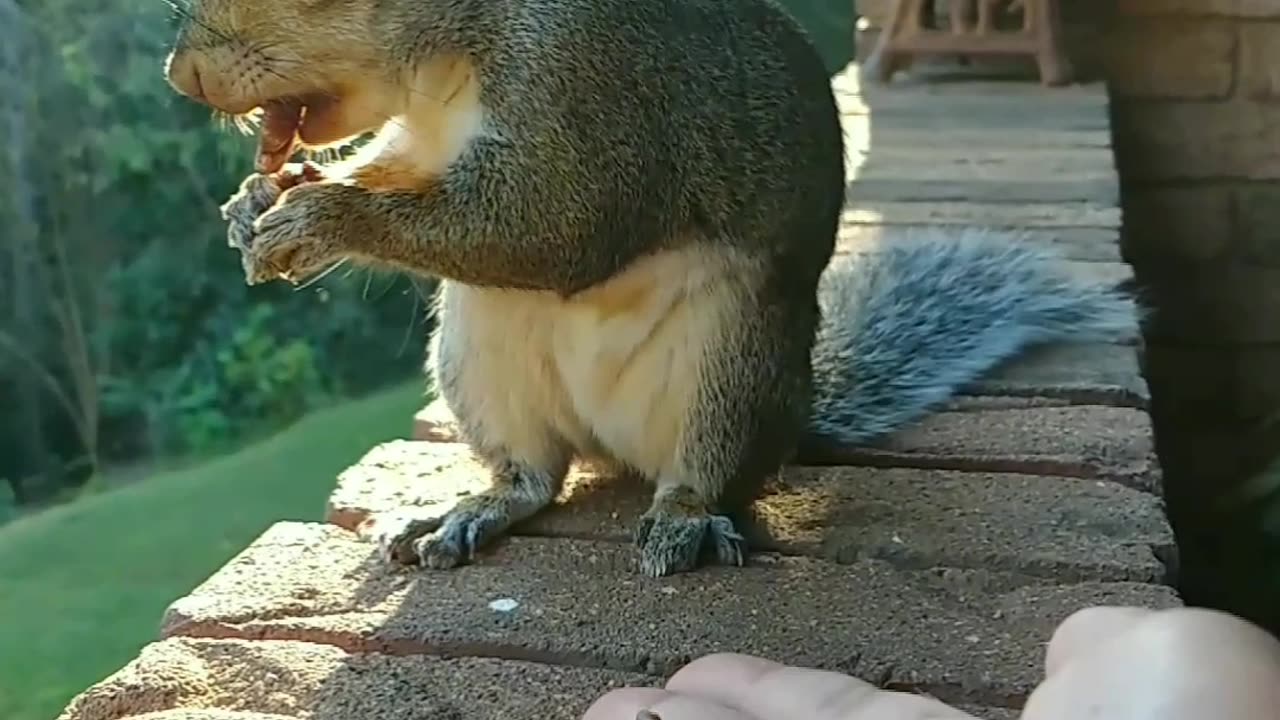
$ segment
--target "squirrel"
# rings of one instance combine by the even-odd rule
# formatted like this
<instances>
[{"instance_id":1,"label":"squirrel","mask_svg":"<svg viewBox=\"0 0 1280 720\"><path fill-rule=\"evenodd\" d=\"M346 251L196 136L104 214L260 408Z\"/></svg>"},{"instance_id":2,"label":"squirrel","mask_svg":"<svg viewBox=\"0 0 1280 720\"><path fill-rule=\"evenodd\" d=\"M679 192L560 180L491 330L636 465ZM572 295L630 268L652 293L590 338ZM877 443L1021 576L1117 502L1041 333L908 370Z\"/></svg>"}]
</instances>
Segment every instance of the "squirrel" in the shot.
<instances>
[{"instance_id":1,"label":"squirrel","mask_svg":"<svg viewBox=\"0 0 1280 720\"><path fill-rule=\"evenodd\" d=\"M734 520L808 441L866 443L924 415L965 384L1037 342L1128 341L1138 333L1137 303L1121 289L1067 277L1053 257L999 233L922 230L923 236L854 258L834 255L846 190L844 137L828 69L802 26L772 0L192 0L186 4L165 74L176 91L233 117L263 113L257 167L223 208L230 244L241 251L248 283L307 279L346 259L438 279L428 370L475 456L491 469L491 486L446 508L409 508L373 532L386 562L444 570L465 564L512 527L553 504L575 459L603 460L654 485L650 507L637 521L634 535L640 572L661 577L711 564L742 565L748 547ZM350 144L370 137L348 158L324 166L284 164L296 149L316 151Z\"/></svg>"}]
</instances>

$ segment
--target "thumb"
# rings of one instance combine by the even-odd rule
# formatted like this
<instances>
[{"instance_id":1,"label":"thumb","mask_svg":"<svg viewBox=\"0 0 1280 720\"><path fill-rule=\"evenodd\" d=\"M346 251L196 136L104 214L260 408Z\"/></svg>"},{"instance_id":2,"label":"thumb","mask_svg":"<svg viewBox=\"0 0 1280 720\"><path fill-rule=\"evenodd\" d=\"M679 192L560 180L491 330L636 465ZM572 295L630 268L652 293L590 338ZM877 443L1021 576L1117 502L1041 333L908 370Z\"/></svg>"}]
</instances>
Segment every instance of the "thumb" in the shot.
<instances>
[{"instance_id":1,"label":"thumb","mask_svg":"<svg viewBox=\"0 0 1280 720\"><path fill-rule=\"evenodd\" d=\"M1052 677L1070 662L1095 652L1099 647L1116 638L1124 636L1127 632L1152 615L1154 611L1148 609L1132 607L1094 607L1078 611L1070 616L1058 626L1050 640L1046 653L1045 664L1046 677Z\"/></svg>"}]
</instances>

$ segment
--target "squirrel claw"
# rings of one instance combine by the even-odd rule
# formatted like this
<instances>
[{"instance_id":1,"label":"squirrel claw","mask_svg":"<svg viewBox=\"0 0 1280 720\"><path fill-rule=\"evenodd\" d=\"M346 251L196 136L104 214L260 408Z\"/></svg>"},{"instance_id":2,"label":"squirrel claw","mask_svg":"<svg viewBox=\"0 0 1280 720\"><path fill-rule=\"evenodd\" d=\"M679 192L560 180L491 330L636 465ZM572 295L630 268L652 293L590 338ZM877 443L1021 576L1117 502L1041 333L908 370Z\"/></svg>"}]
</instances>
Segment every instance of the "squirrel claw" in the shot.
<instances>
[{"instance_id":1,"label":"squirrel claw","mask_svg":"<svg viewBox=\"0 0 1280 720\"><path fill-rule=\"evenodd\" d=\"M323 170L308 161L301 164L287 166L276 174L253 174L244 179L234 195L219 207L221 216L228 224L228 245L244 253L253 245L254 222L278 201L283 192L297 185L309 182L317 182L324 179Z\"/></svg>"},{"instance_id":2,"label":"squirrel claw","mask_svg":"<svg viewBox=\"0 0 1280 720\"><path fill-rule=\"evenodd\" d=\"M447 510L436 506L424 506L378 516L362 525L361 533L376 540L383 560L389 564L418 565L437 570L451 569L470 561L478 550L503 533L510 524L507 502L499 494L483 494L465 496Z\"/></svg>"},{"instance_id":3,"label":"squirrel claw","mask_svg":"<svg viewBox=\"0 0 1280 720\"><path fill-rule=\"evenodd\" d=\"M463 497L442 519L438 529L414 542L414 551L421 565L431 569L443 570L450 569L471 561L478 550L503 534L510 525L511 510L509 498L500 492L487 492Z\"/></svg>"},{"instance_id":4,"label":"squirrel claw","mask_svg":"<svg viewBox=\"0 0 1280 720\"><path fill-rule=\"evenodd\" d=\"M644 574L653 577L660 577L695 569L704 550L711 549L717 563L723 565L740 566L744 564L746 547L745 539L736 529L732 521L726 516L703 513L678 514L661 511L651 511L642 517L635 536L635 541L640 551L640 567Z\"/></svg>"},{"instance_id":5,"label":"squirrel claw","mask_svg":"<svg viewBox=\"0 0 1280 720\"><path fill-rule=\"evenodd\" d=\"M442 515L436 507L419 507L406 508L396 512L381 513L365 520L358 528L359 534L374 541L378 545L379 553L385 563L395 565L414 565L419 561L414 545L417 540L438 529L441 523Z\"/></svg>"},{"instance_id":6,"label":"squirrel claw","mask_svg":"<svg viewBox=\"0 0 1280 720\"><path fill-rule=\"evenodd\" d=\"M342 258L351 245L354 231L351 224L357 213L352 209L347 187L343 185L305 182L289 189L274 206L255 220L253 245L243 253L247 280L251 285L282 278L296 285L315 275Z\"/></svg>"}]
</instances>

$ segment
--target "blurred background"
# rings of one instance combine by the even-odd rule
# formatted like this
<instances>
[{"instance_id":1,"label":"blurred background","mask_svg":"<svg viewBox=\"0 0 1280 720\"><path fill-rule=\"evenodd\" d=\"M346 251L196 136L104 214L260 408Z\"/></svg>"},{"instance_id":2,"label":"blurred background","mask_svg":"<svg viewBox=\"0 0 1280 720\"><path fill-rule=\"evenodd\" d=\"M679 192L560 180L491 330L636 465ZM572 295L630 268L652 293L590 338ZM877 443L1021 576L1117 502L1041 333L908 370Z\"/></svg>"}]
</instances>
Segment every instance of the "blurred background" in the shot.
<instances>
[{"instance_id":1,"label":"blurred background","mask_svg":"<svg viewBox=\"0 0 1280 720\"><path fill-rule=\"evenodd\" d=\"M72 696L129 660L155 634L162 611L279 519L320 519L335 475L381 440L405 436L425 391L421 371L427 327L422 296L407 278L343 269L302 290L283 284L246 288L237 252L228 249L218 207L251 169L254 140L213 122L208 111L180 98L163 81L162 64L176 26L166 0L0 0L0 419L0 719L42 720L55 716ZM814 34L834 72L852 55L853 7L849 0L791 0L788 4Z\"/></svg>"}]
</instances>

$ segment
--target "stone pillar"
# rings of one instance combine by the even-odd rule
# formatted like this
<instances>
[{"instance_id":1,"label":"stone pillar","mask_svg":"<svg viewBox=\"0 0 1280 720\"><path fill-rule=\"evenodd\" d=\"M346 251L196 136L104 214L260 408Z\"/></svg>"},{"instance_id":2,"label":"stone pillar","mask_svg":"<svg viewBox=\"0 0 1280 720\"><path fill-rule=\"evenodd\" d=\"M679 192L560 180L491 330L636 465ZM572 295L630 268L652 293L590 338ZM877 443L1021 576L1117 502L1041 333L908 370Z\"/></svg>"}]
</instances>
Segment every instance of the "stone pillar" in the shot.
<instances>
[{"instance_id":1,"label":"stone pillar","mask_svg":"<svg viewBox=\"0 0 1280 720\"><path fill-rule=\"evenodd\" d=\"M1125 253L1156 312L1149 322L1146 367L1170 513L1182 546L1184 591L1189 602L1228 608L1280 631L1280 476L1267 498L1248 495L1248 485L1280 452L1280 0L1077 0L1064 3L1069 53L1084 79L1105 78L1110 88L1115 151L1122 184ZM892 0L855 0L858 13L857 54L865 59L886 18Z\"/></svg>"},{"instance_id":2,"label":"stone pillar","mask_svg":"<svg viewBox=\"0 0 1280 720\"><path fill-rule=\"evenodd\" d=\"M1225 606L1280 629L1280 517L1266 530L1265 500L1243 496L1244 484L1280 453L1280 319L1280 0L1119 0L1105 33L1104 68L1111 88L1113 125L1125 216L1124 250L1157 309L1150 325L1147 369L1171 515L1184 548L1187 601ZM1273 515L1280 513L1280 476L1269 503Z\"/></svg>"}]
</instances>

